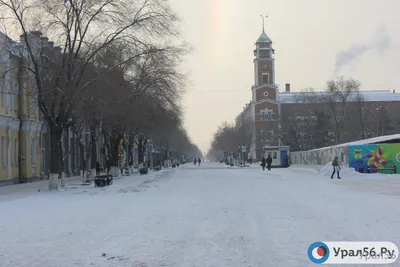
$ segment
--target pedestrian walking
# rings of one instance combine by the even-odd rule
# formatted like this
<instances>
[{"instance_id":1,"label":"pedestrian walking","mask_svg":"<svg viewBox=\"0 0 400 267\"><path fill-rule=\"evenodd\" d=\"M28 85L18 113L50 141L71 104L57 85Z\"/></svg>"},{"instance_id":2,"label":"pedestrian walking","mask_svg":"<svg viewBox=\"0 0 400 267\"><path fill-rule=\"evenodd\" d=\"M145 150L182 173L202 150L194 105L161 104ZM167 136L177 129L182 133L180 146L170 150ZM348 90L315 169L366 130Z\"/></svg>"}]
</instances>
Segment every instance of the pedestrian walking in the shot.
<instances>
[{"instance_id":1,"label":"pedestrian walking","mask_svg":"<svg viewBox=\"0 0 400 267\"><path fill-rule=\"evenodd\" d=\"M270 170L271 170L272 160L271 156L269 154L266 160L267 164L267 169Z\"/></svg>"},{"instance_id":2,"label":"pedestrian walking","mask_svg":"<svg viewBox=\"0 0 400 267\"><path fill-rule=\"evenodd\" d=\"M263 158L262 158L260 166L262 167L263 171L265 171L266 161L265 157L263 155Z\"/></svg>"},{"instance_id":3,"label":"pedestrian walking","mask_svg":"<svg viewBox=\"0 0 400 267\"><path fill-rule=\"evenodd\" d=\"M101 167L99 162L97 160L96 165L96 175L99 176L100 175L100 171Z\"/></svg>"},{"instance_id":4,"label":"pedestrian walking","mask_svg":"<svg viewBox=\"0 0 400 267\"><path fill-rule=\"evenodd\" d=\"M338 161L338 157L336 156L332 162L333 170L331 177L331 179L335 179L333 177L336 171L337 175L337 178L340 179L341 179L339 172L340 172L341 168L339 165Z\"/></svg>"}]
</instances>

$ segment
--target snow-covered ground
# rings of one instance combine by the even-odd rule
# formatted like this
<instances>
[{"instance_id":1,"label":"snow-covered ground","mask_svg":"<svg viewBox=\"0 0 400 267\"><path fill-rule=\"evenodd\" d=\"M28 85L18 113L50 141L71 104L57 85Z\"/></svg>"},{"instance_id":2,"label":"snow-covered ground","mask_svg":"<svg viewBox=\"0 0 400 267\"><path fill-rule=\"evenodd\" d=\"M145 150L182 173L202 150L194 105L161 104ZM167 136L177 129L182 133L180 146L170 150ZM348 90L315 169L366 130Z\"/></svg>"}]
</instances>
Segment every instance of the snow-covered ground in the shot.
<instances>
[{"instance_id":1,"label":"snow-covered ground","mask_svg":"<svg viewBox=\"0 0 400 267\"><path fill-rule=\"evenodd\" d=\"M390 241L400 246L400 176L345 174L342 180L332 180L318 172L300 166L263 172L255 163L249 168L229 168L219 163L202 163L200 167L189 163L178 169L169 169L147 175L134 175L116 180L112 186L104 188L73 186L58 192L38 191L32 183L23 193L11 187L0 201L0 267L70 267L75 266L118 267L201 267L250 267L313 266L307 256L308 246L315 241ZM399 261L389 266L400 266ZM3 187L0 194L5 192Z\"/></svg>"}]
</instances>

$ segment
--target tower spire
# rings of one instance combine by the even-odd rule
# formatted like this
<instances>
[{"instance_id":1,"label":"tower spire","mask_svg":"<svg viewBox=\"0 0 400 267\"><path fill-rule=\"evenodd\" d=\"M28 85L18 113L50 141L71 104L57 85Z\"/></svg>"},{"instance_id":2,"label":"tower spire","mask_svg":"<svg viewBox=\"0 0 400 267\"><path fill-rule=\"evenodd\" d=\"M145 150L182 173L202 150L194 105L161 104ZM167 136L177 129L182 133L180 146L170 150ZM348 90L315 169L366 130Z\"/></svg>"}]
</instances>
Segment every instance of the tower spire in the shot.
<instances>
[{"instance_id":1,"label":"tower spire","mask_svg":"<svg viewBox=\"0 0 400 267\"><path fill-rule=\"evenodd\" d=\"M264 18L268 18L267 14L266 16L260 15L262 18L262 29L264 33L265 31L265 23Z\"/></svg>"}]
</instances>

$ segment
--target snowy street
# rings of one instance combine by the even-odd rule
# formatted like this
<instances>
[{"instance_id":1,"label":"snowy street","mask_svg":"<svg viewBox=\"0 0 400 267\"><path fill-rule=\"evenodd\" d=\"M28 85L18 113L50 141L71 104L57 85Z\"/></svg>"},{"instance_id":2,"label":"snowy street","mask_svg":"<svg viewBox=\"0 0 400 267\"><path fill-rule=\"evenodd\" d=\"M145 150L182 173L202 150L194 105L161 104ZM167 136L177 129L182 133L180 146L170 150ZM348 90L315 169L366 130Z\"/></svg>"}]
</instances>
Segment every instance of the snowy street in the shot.
<instances>
[{"instance_id":1,"label":"snowy street","mask_svg":"<svg viewBox=\"0 0 400 267\"><path fill-rule=\"evenodd\" d=\"M178 169L168 169L142 176L134 175L117 180L110 187L102 188L71 186L60 192L29 192L23 197L0 198L0 267L70 267L74 266L123 267L226 267L250 267L313 266L307 255L308 246L315 241L390 241L400 246L400 176L345 175L343 180L331 180L305 168L275 169L263 172L255 163L251 168L229 168L219 163L204 163L199 167L189 163ZM395 264L386 266L400 266L399 259Z\"/></svg>"}]
</instances>

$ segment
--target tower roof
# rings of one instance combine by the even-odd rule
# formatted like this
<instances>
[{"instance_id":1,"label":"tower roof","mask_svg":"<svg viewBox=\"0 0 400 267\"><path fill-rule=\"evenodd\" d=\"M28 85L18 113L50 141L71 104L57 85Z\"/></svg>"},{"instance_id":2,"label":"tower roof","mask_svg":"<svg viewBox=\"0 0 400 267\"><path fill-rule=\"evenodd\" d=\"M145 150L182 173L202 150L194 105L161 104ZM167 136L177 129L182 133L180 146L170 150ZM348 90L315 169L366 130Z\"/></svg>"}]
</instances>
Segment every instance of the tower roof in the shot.
<instances>
[{"instance_id":1,"label":"tower roof","mask_svg":"<svg viewBox=\"0 0 400 267\"><path fill-rule=\"evenodd\" d=\"M270 38L267 35L263 29L263 32L262 33L256 42L257 43L268 43L272 42Z\"/></svg>"}]
</instances>

